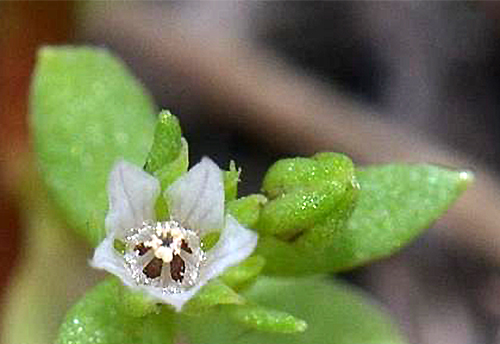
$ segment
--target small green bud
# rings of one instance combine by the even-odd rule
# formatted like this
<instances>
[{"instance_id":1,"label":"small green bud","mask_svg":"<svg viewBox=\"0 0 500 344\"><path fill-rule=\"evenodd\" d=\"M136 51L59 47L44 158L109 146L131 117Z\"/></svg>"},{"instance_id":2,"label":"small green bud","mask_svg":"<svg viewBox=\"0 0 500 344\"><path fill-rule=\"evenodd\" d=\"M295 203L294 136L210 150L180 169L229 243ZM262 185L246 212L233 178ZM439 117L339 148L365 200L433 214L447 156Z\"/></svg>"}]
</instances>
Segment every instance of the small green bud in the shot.
<instances>
[{"instance_id":1,"label":"small green bud","mask_svg":"<svg viewBox=\"0 0 500 344\"><path fill-rule=\"evenodd\" d=\"M240 168L236 168L235 162L231 159L228 171L224 171L224 182L225 198L225 202L233 201L237 198L238 186L241 170Z\"/></svg>"},{"instance_id":2,"label":"small green bud","mask_svg":"<svg viewBox=\"0 0 500 344\"><path fill-rule=\"evenodd\" d=\"M255 194L244 197L228 202L226 207L229 214L236 218L239 223L248 228L254 228L255 225L259 218L260 212L262 208L267 201L266 197L259 194Z\"/></svg>"},{"instance_id":3,"label":"small green bud","mask_svg":"<svg viewBox=\"0 0 500 344\"><path fill-rule=\"evenodd\" d=\"M280 160L273 164L266 174L263 181L262 189L268 198L273 199L281 195L298 189L309 188L317 188L318 184L339 183L349 183L354 175L354 166L351 160L346 156L342 154L325 152L316 154L310 158L301 158L303 157L284 159Z\"/></svg>"},{"instance_id":4,"label":"small green bud","mask_svg":"<svg viewBox=\"0 0 500 344\"><path fill-rule=\"evenodd\" d=\"M177 118L168 111L164 110L159 114L154 134L153 143L146 159L144 170L158 178L161 184L162 190L164 190L181 175L187 171L188 165L188 146L186 140L183 139L179 122ZM158 209L163 210L161 204L157 205Z\"/></svg>"},{"instance_id":5,"label":"small green bud","mask_svg":"<svg viewBox=\"0 0 500 344\"><path fill-rule=\"evenodd\" d=\"M270 168L264 179L263 191L272 199L265 204L260 213L259 219L255 226L260 234L257 252L265 257L267 262L265 269L266 273L286 275L293 274L305 274L329 272L331 263L328 259L330 246L332 247L336 232L342 229L352 213L357 199L359 187L355 177L354 165L351 160L342 154L330 153L321 153L309 158L297 158L280 160Z\"/></svg>"}]
</instances>

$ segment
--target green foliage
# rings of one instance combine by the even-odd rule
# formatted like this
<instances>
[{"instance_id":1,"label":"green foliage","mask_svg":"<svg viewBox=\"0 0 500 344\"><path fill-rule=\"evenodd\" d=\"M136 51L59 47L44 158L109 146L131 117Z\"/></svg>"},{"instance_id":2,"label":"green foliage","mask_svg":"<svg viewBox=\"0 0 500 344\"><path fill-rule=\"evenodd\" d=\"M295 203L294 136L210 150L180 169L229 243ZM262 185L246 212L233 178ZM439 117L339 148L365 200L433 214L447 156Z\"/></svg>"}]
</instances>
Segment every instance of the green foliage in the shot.
<instances>
[{"instance_id":1,"label":"green foliage","mask_svg":"<svg viewBox=\"0 0 500 344\"><path fill-rule=\"evenodd\" d=\"M167 110L163 110L159 114L154 133L153 143L146 159L144 170L157 178L160 182L163 191L178 178L187 171L189 163L188 145L186 140L181 136L182 134L178 119ZM156 202L155 207L157 219L167 219L169 214L168 205L163 197L159 197Z\"/></svg>"},{"instance_id":2,"label":"green foliage","mask_svg":"<svg viewBox=\"0 0 500 344\"><path fill-rule=\"evenodd\" d=\"M258 252L267 258L266 270L267 274L308 274L321 272L345 270L391 254L402 248L418 235L443 213L465 189L472 180L472 174L428 165L413 165L395 164L369 167L356 173L361 187L359 202L347 223L335 218L316 226L293 242L285 242L269 236L260 237Z\"/></svg>"},{"instance_id":3,"label":"green foliage","mask_svg":"<svg viewBox=\"0 0 500 344\"><path fill-rule=\"evenodd\" d=\"M286 240L294 238L301 234L306 235L304 232L317 224L325 221L328 217L343 214L345 209L338 207L345 204L341 202L344 198L346 193L354 193L355 189L347 185L340 183L327 183L329 184L320 185L315 189L300 189L293 192L287 193L265 204L260 213L260 215L255 227L262 235L272 235Z\"/></svg>"},{"instance_id":4,"label":"green foliage","mask_svg":"<svg viewBox=\"0 0 500 344\"><path fill-rule=\"evenodd\" d=\"M227 212L233 216L239 223L248 228L254 228L259 218L260 213L263 206L267 201L266 197L262 195L258 194L253 194L239 199L227 202L226 206Z\"/></svg>"},{"instance_id":5,"label":"green foliage","mask_svg":"<svg viewBox=\"0 0 500 344\"><path fill-rule=\"evenodd\" d=\"M403 341L383 312L368 302L363 295L338 282L309 275L345 270L391 254L406 245L442 214L473 180L470 173L453 171L434 166L394 164L356 170L351 160L343 154L321 153L308 158L283 159L273 165L264 177L261 193L237 199L240 171L232 160L224 175L226 211L244 226L259 231L258 248L255 254L207 284L184 306L182 314L172 313L171 308L156 303L140 292L132 292L112 277L93 289L70 310L60 330L58 344L120 343L169 344L178 336L191 344L272 343L399 344ZM122 63L104 50L66 47L41 49L32 85L32 123L39 163L49 191L71 226L95 245L103 238L104 218L107 207L106 181L113 164L119 157L144 167L145 171L159 179L163 191L188 169L188 145L182 134L178 119L167 111L161 111L155 128L153 120L154 107L150 98ZM168 205L160 196L155 207L158 219L168 218ZM201 239L207 251L217 242L220 233L211 233ZM307 278L258 278L262 271L269 275L307 275Z\"/></svg>"},{"instance_id":6,"label":"green foliage","mask_svg":"<svg viewBox=\"0 0 500 344\"><path fill-rule=\"evenodd\" d=\"M181 143L182 143L180 151L177 157L162 168L156 171L154 175L160 180L162 189L165 189L184 173L187 171L189 163L189 158L188 145L187 140L181 139Z\"/></svg>"},{"instance_id":7,"label":"green foliage","mask_svg":"<svg viewBox=\"0 0 500 344\"><path fill-rule=\"evenodd\" d=\"M247 286L249 282L254 281L261 272L265 264L265 260L263 257L256 255L251 256L241 263L239 265L228 268L220 278L224 283L232 288L237 289Z\"/></svg>"},{"instance_id":8,"label":"green foliage","mask_svg":"<svg viewBox=\"0 0 500 344\"><path fill-rule=\"evenodd\" d=\"M138 300L134 302L123 302L123 296L130 292L118 280L111 278L101 283L92 290L69 311L64 322L61 327L57 344L92 344L96 343L117 344L166 344L173 343L174 330L172 314L166 307L156 308L157 312L146 314L134 307L126 307L142 302Z\"/></svg>"},{"instance_id":9,"label":"green foliage","mask_svg":"<svg viewBox=\"0 0 500 344\"><path fill-rule=\"evenodd\" d=\"M136 317L143 317L148 315L152 313L158 313L161 306L152 300L145 296L143 292L130 290L126 288L120 288L116 287L121 297L121 307L130 315Z\"/></svg>"},{"instance_id":10,"label":"green foliage","mask_svg":"<svg viewBox=\"0 0 500 344\"><path fill-rule=\"evenodd\" d=\"M73 228L95 245L104 237L104 218L107 206L106 184L109 172L117 159L122 158L136 164L143 164L153 133L155 108L150 97L121 61L102 49L64 47L58 48L48 47L40 50L31 90L31 119L35 145L42 174L50 193L67 218Z\"/></svg>"},{"instance_id":11,"label":"green foliage","mask_svg":"<svg viewBox=\"0 0 500 344\"><path fill-rule=\"evenodd\" d=\"M235 200L237 197L239 179L241 173L241 169L236 168L235 162L231 160L228 171L224 171L224 180L225 200L226 202Z\"/></svg>"},{"instance_id":12,"label":"green foliage","mask_svg":"<svg viewBox=\"0 0 500 344\"><path fill-rule=\"evenodd\" d=\"M196 314L200 312L205 311L217 305L236 305L240 306L246 303L245 299L236 291L249 286L254 281L261 271L266 261L261 256L251 256L237 266L230 267L220 278L212 280L199 291L183 308L183 314Z\"/></svg>"},{"instance_id":13,"label":"green foliage","mask_svg":"<svg viewBox=\"0 0 500 344\"><path fill-rule=\"evenodd\" d=\"M328 153L321 153L309 158L302 158L284 159L277 162L267 172L263 182L263 190L270 201L264 205L255 228L262 234L275 236L287 240L297 237L316 225L322 223L331 218L338 218L347 213L346 209L351 209L351 204L344 200L348 198L354 201L357 190L357 184L354 177L354 166L351 160L342 154Z\"/></svg>"},{"instance_id":14,"label":"green foliage","mask_svg":"<svg viewBox=\"0 0 500 344\"><path fill-rule=\"evenodd\" d=\"M357 175L362 188L358 204L344 230L338 231L332 243L331 253L328 258L332 261L334 271L349 269L379 258L387 256L399 250L411 241L441 216L461 194L473 180L473 175L469 172L451 170L437 166L425 165L391 164L387 165L373 166L360 170Z\"/></svg>"},{"instance_id":15,"label":"green foliage","mask_svg":"<svg viewBox=\"0 0 500 344\"><path fill-rule=\"evenodd\" d=\"M266 258L265 272L269 274L295 275L331 272L332 263L328 258L330 248L336 232L342 229L350 216L355 205L359 187L356 181L352 161L341 154L322 153L309 158L299 158L282 160L273 165L265 176L263 189L268 195L276 198L267 203L261 211L259 220L255 226L260 231L259 244L256 252Z\"/></svg>"},{"instance_id":16,"label":"green foliage","mask_svg":"<svg viewBox=\"0 0 500 344\"><path fill-rule=\"evenodd\" d=\"M369 344L401 344L405 342L385 313L376 307L359 292L341 283L320 278L286 279L260 278L256 284L244 294L249 300L265 307L272 307L304 319L308 325L304 332L289 334L263 332L252 329L253 324L261 330L267 327L267 331L277 331L293 324L292 320L276 322L273 326L273 321L255 311L252 316L242 313L235 315L222 308L214 310L210 313L196 317L182 318L178 328L189 344L260 344L265 343L282 344ZM239 325L233 321L239 315L246 324ZM297 321L297 326L303 330L304 325Z\"/></svg>"},{"instance_id":17,"label":"green foliage","mask_svg":"<svg viewBox=\"0 0 500 344\"><path fill-rule=\"evenodd\" d=\"M153 143L145 163L144 170L152 174L161 169L176 158L179 154L182 146L181 137L181 130L178 119L168 111L165 110L160 112L155 129Z\"/></svg>"},{"instance_id":18,"label":"green foliage","mask_svg":"<svg viewBox=\"0 0 500 344\"><path fill-rule=\"evenodd\" d=\"M262 188L265 193L271 200L281 195L292 192L298 189L314 189L323 184L346 184L352 182L352 177L354 174L354 166L351 160L347 156L337 153L324 152L316 154L310 158L302 158L302 157L283 159L278 161L271 166L264 177Z\"/></svg>"},{"instance_id":19,"label":"green foliage","mask_svg":"<svg viewBox=\"0 0 500 344\"><path fill-rule=\"evenodd\" d=\"M184 306L183 311L186 314L197 314L202 311L204 311L214 306L225 304L225 305L234 304L238 305L246 303L245 299L219 279L214 279L206 285Z\"/></svg>"},{"instance_id":20,"label":"green foliage","mask_svg":"<svg viewBox=\"0 0 500 344\"><path fill-rule=\"evenodd\" d=\"M154 134L153 143L146 160L144 168L145 170L159 179L161 184L162 190L164 190L177 178L187 171L189 162L188 158L188 147L187 143L181 136L181 129L177 118L168 111L162 111L159 115Z\"/></svg>"},{"instance_id":21,"label":"green foliage","mask_svg":"<svg viewBox=\"0 0 500 344\"><path fill-rule=\"evenodd\" d=\"M229 313L230 318L253 330L265 332L286 334L291 333L304 332L307 328L307 323L303 320L297 318L286 312L276 310L254 305L247 305L243 306L238 306L228 307L224 310Z\"/></svg>"}]
</instances>

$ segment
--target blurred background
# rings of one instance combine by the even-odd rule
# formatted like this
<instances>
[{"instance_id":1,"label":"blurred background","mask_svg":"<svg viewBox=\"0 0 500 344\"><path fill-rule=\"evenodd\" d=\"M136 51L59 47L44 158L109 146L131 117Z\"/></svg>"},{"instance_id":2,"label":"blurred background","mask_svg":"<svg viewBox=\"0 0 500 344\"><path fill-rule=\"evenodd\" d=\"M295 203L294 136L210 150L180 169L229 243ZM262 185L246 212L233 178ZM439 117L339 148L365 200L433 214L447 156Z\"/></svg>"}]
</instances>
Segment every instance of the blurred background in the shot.
<instances>
[{"instance_id":1,"label":"blurred background","mask_svg":"<svg viewBox=\"0 0 500 344\"><path fill-rule=\"evenodd\" d=\"M210 1L49 2L1 1L0 8L0 302L1 340L7 344L33 343L33 333L38 344L50 343L67 307L100 277L86 266L91 251L79 239L67 234L65 224L32 215L47 212L41 199L44 191L36 181L28 124L30 79L38 47L49 44L89 44L107 47L123 59L148 88L159 105L178 115L190 145L192 162L208 154L224 167L233 158L243 169L240 194L258 191L261 177L274 159L328 150L345 152L359 165L392 161L429 162L476 171L477 182L435 227L399 255L341 276L370 292L392 312L411 343L500 343L500 145L500 24L500 3L485 1L304 2Z\"/></svg>"}]
</instances>

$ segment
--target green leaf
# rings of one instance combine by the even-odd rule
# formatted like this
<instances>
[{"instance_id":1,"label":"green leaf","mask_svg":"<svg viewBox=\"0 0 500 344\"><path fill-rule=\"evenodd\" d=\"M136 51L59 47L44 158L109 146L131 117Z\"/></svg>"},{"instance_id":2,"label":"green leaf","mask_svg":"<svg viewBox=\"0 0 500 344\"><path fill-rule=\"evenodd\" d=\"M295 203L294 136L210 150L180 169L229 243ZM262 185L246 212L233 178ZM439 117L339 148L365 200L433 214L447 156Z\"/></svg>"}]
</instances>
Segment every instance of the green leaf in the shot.
<instances>
[{"instance_id":1,"label":"green leaf","mask_svg":"<svg viewBox=\"0 0 500 344\"><path fill-rule=\"evenodd\" d=\"M259 218L260 212L263 206L267 201L266 197L262 195L258 194L254 194L244 197L240 198L236 200L230 201L226 204L226 208L227 212L233 216L239 223L248 228L253 228L257 222Z\"/></svg>"},{"instance_id":2,"label":"green leaf","mask_svg":"<svg viewBox=\"0 0 500 344\"><path fill-rule=\"evenodd\" d=\"M188 149L187 141L181 135L181 129L178 119L168 111L164 110L159 114L155 129L153 143L147 157L144 167L145 171L155 176L160 182L163 191L178 178L187 171L189 162ZM166 219L170 216L167 202L163 197L159 197L156 202L155 209L157 219Z\"/></svg>"},{"instance_id":3,"label":"green leaf","mask_svg":"<svg viewBox=\"0 0 500 344\"><path fill-rule=\"evenodd\" d=\"M300 189L289 193L283 194L277 198L266 203L260 212L260 215L255 227L260 234L271 235L287 240L294 237L317 224L323 222L335 213L346 193L352 192L353 188L346 184L334 182L318 186L314 189Z\"/></svg>"},{"instance_id":4,"label":"green leaf","mask_svg":"<svg viewBox=\"0 0 500 344\"><path fill-rule=\"evenodd\" d=\"M285 193L304 188L313 189L325 183L350 183L354 172L354 166L351 160L347 156L337 153L324 152L316 154L310 158L302 158L302 157L283 159L278 161L270 167L264 178L262 188L266 195L271 199L273 199Z\"/></svg>"},{"instance_id":5,"label":"green leaf","mask_svg":"<svg viewBox=\"0 0 500 344\"><path fill-rule=\"evenodd\" d=\"M224 283L232 288L239 289L239 288L247 286L249 282L253 281L261 272L265 264L265 260L262 256L254 255L248 258L238 265L228 268L220 278Z\"/></svg>"},{"instance_id":6,"label":"green leaf","mask_svg":"<svg viewBox=\"0 0 500 344\"><path fill-rule=\"evenodd\" d=\"M241 169L237 168L235 162L231 160L228 171L224 171L224 180L225 200L226 202L235 200L237 197L238 188L238 184L240 180Z\"/></svg>"},{"instance_id":7,"label":"green leaf","mask_svg":"<svg viewBox=\"0 0 500 344\"><path fill-rule=\"evenodd\" d=\"M197 314L202 311L205 311L213 306L225 304L225 305L232 304L240 305L246 303L245 299L219 279L216 279L211 281L200 290L183 308L183 312L186 314Z\"/></svg>"},{"instance_id":8,"label":"green leaf","mask_svg":"<svg viewBox=\"0 0 500 344\"><path fill-rule=\"evenodd\" d=\"M143 317L152 313L158 313L160 310L160 305L156 303L152 300L145 296L144 292L138 291L129 290L122 288L116 288L119 290L121 297L121 306L126 313L132 316L137 317Z\"/></svg>"},{"instance_id":9,"label":"green leaf","mask_svg":"<svg viewBox=\"0 0 500 344\"><path fill-rule=\"evenodd\" d=\"M355 203L354 201L357 196L357 190L345 193L342 199L339 199L337 207L333 209L328 219L315 225L293 240L289 241L283 241L273 236L265 235L260 235L258 245L255 253L266 257L266 264L264 268L264 273L271 275L306 275L331 272L335 269L336 263L334 259L336 252L332 249L342 244L337 242L338 233L345 228L346 222L352 213Z\"/></svg>"},{"instance_id":10,"label":"green leaf","mask_svg":"<svg viewBox=\"0 0 500 344\"><path fill-rule=\"evenodd\" d=\"M91 344L95 343L118 344L166 344L173 343L174 329L173 314L165 307L157 308L158 312L145 315L130 313L130 309L126 308L130 303L123 303L123 295L129 292L117 279L111 278L98 285L84 296L68 313L65 320L60 329L58 344Z\"/></svg>"},{"instance_id":11,"label":"green leaf","mask_svg":"<svg viewBox=\"0 0 500 344\"><path fill-rule=\"evenodd\" d=\"M442 214L453 203L472 181L472 175L467 172L454 171L431 165L415 165L393 164L366 168L358 172L357 177L361 186L359 201L347 223L333 219L317 225L293 242L285 242L270 236L260 236L257 252L267 258L265 269L266 274L285 275L308 274L346 270L389 255L399 250L410 242ZM353 204L348 199L345 204Z\"/></svg>"},{"instance_id":12,"label":"green leaf","mask_svg":"<svg viewBox=\"0 0 500 344\"><path fill-rule=\"evenodd\" d=\"M144 170L152 174L159 170L172 161L179 155L182 146L181 139L181 130L178 119L167 110L163 110L159 114L155 129L153 143L151 148L148 154L144 168Z\"/></svg>"},{"instance_id":13,"label":"green leaf","mask_svg":"<svg viewBox=\"0 0 500 344\"><path fill-rule=\"evenodd\" d=\"M331 272L335 264L330 260L331 248L335 245L336 233L343 229L355 206L359 189L355 176L353 162L342 154L330 153L321 153L309 158L297 158L280 160L270 168L265 177L263 190L270 196L276 197L265 204L260 214L259 220L254 227L259 230L259 241L256 253L266 258L265 273L273 275L299 275Z\"/></svg>"},{"instance_id":14,"label":"green leaf","mask_svg":"<svg viewBox=\"0 0 500 344\"><path fill-rule=\"evenodd\" d=\"M161 184L162 190L164 190L178 178L188 170L189 160L188 143L183 137L181 140L181 148L179 153L177 157L172 161L160 169L153 174L160 180Z\"/></svg>"},{"instance_id":15,"label":"green leaf","mask_svg":"<svg viewBox=\"0 0 500 344\"><path fill-rule=\"evenodd\" d=\"M225 308L231 318L236 321L251 329L264 332L279 333L291 333L304 332L307 328L307 323L304 321L293 316L289 313L255 305L246 305L242 306L230 306Z\"/></svg>"},{"instance_id":16,"label":"green leaf","mask_svg":"<svg viewBox=\"0 0 500 344\"><path fill-rule=\"evenodd\" d=\"M451 170L436 166L425 165L388 164L388 165L372 166L359 171L357 175L361 188L359 202L347 224L344 230L338 231L329 257L334 263L334 270L346 270L389 255L399 250L411 241L440 217L462 193L473 180L473 175L469 172Z\"/></svg>"},{"instance_id":17,"label":"green leaf","mask_svg":"<svg viewBox=\"0 0 500 344\"><path fill-rule=\"evenodd\" d=\"M106 182L113 164L121 158L139 165L143 165L153 134L155 108L151 98L122 62L103 49L64 47L46 47L40 50L31 88L31 119L35 145L42 174L52 196L67 218L69 225L95 245L101 240L104 234L104 218L107 206Z\"/></svg>"},{"instance_id":18,"label":"green leaf","mask_svg":"<svg viewBox=\"0 0 500 344\"><path fill-rule=\"evenodd\" d=\"M280 160L273 165L266 174L263 183L263 190L270 200L262 208L259 219L255 226L260 234L275 236L283 240L292 240L300 235L307 235L307 230L329 219L341 217L345 220L345 215L352 206L344 201L348 199L354 202L357 189L357 184L354 177L354 166L351 160L342 154L330 153L319 153L310 158L297 158Z\"/></svg>"},{"instance_id":19,"label":"green leaf","mask_svg":"<svg viewBox=\"0 0 500 344\"><path fill-rule=\"evenodd\" d=\"M251 301L266 307L271 307L304 319L308 325L307 329L301 333L288 334L268 333L250 329L246 326L234 323L232 315L222 309L214 309L213 313L195 317L183 318L179 325L181 333L185 336L187 342L193 344L259 344L263 343L286 344L401 344L405 342L387 315L360 292L342 283L322 278L260 278L255 285L244 294ZM272 321L265 324L272 330Z\"/></svg>"},{"instance_id":20,"label":"green leaf","mask_svg":"<svg viewBox=\"0 0 500 344\"><path fill-rule=\"evenodd\" d=\"M182 174L187 171L188 163L188 155L187 142L181 137L181 130L178 119L168 111L162 111L159 115L155 130L153 142L145 163L144 170L157 177L160 181L163 190Z\"/></svg>"}]
</instances>

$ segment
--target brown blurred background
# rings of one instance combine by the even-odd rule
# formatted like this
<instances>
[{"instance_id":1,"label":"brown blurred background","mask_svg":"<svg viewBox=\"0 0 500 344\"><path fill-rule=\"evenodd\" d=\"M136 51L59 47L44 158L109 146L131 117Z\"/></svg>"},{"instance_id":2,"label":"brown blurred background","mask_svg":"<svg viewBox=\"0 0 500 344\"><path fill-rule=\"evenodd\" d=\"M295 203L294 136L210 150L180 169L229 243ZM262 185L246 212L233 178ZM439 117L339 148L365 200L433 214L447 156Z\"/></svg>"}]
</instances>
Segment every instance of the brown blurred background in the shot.
<instances>
[{"instance_id":1,"label":"brown blurred background","mask_svg":"<svg viewBox=\"0 0 500 344\"><path fill-rule=\"evenodd\" d=\"M72 5L67 2L62 2L49 6L45 3L39 2L0 2L0 9L0 159L0 219L1 223L0 238L0 292L4 291L8 282L20 250L21 225L19 204L16 199L18 194L16 187L20 177L19 163L30 149L27 119L28 107L28 97L30 78L35 61L37 47L41 44L55 44L66 42L71 35L71 30L73 26Z\"/></svg>"},{"instance_id":2,"label":"brown blurred background","mask_svg":"<svg viewBox=\"0 0 500 344\"><path fill-rule=\"evenodd\" d=\"M500 343L500 180L497 175L500 168L500 49L499 2L432 2L428 1L380 2L261 2L253 1L181 2L52 2L4 1L0 3L0 276L1 308L12 309L12 283L18 283L29 254L22 250L30 239L25 230L29 188L21 184L32 159L27 123L29 81L38 47L47 44L91 44L107 47L123 58L153 94L158 104L178 115L190 144L192 162L207 154L223 165L234 158L243 169L241 194L257 191L264 171L277 158L325 150L346 152L360 164L394 161L429 162L475 170L478 182L434 228L398 256L342 276L375 294L396 317L412 343ZM86 288L79 286L55 309L45 333L48 342L67 304ZM79 264L85 265L88 249L77 239L65 238L80 252ZM51 296L37 293L40 300Z\"/></svg>"}]
</instances>

